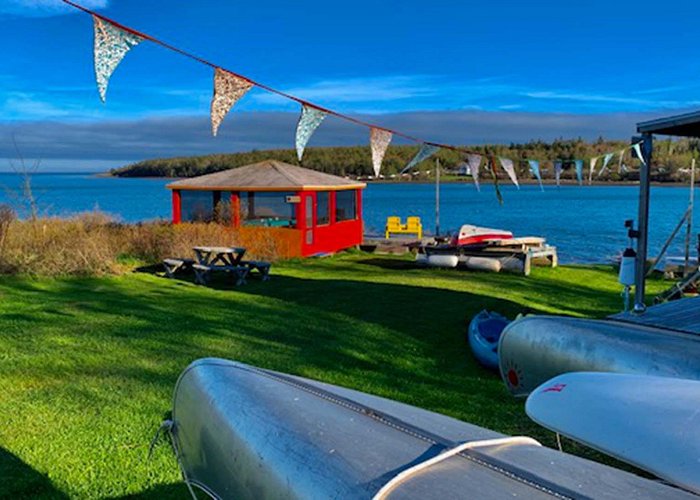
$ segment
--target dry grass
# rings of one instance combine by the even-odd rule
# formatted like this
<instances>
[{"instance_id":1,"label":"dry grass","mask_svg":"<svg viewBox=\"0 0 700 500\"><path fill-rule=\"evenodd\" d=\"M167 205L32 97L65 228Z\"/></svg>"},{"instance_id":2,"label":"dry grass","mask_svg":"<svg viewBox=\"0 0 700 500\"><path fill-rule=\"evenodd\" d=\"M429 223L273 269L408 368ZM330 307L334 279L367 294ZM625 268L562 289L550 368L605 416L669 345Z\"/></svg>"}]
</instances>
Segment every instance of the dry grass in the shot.
<instances>
[{"instance_id":1,"label":"dry grass","mask_svg":"<svg viewBox=\"0 0 700 500\"><path fill-rule=\"evenodd\" d=\"M134 224L122 224L99 212L88 212L69 218L39 218L35 220L18 220L10 210L4 210L0 206L0 273L53 276L66 275L95 275L118 274L132 268L134 260L147 264L156 263L167 257L186 257L192 255L192 247L197 245L226 246L238 245L246 247L251 258L275 261L286 255L283 245L271 237L242 235L231 228L214 223L189 223L177 225L161 222Z\"/></svg>"}]
</instances>

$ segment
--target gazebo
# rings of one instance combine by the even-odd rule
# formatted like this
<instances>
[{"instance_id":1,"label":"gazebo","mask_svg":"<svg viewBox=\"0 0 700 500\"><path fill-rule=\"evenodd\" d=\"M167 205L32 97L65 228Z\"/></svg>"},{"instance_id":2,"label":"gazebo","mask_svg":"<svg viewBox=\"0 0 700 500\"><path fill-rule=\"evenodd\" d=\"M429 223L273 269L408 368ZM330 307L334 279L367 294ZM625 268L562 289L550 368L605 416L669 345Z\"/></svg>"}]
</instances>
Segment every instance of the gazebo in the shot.
<instances>
[{"instance_id":1,"label":"gazebo","mask_svg":"<svg viewBox=\"0 0 700 500\"><path fill-rule=\"evenodd\" d=\"M273 160L262 162L201 176L180 180L166 185L172 192L172 223L204 221L217 221L231 226L242 232L250 231L265 232L269 237L286 241L290 249L289 256L307 256L335 252L361 244L363 237L362 206L362 191L367 184Z\"/></svg>"}]
</instances>

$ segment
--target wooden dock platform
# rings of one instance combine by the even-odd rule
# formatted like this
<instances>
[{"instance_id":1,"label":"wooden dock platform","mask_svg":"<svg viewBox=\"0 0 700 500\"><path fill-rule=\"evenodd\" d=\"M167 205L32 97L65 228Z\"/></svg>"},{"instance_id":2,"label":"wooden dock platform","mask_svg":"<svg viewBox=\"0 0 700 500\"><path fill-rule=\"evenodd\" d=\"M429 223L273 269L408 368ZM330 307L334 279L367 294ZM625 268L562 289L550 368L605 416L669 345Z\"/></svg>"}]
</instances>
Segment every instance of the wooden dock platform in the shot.
<instances>
[{"instance_id":1,"label":"wooden dock platform","mask_svg":"<svg viewBox=\"0 0 700 500\"><path fill-rule=\"evenodd\" d=\"M647 309L643 314L636 314L629 312L616 314L608 317L614 320L668 329L681 332L696 334L700 335L700 297L694 297L692 298L686 298L652 306Z\"/></svg>"}]
</instances>

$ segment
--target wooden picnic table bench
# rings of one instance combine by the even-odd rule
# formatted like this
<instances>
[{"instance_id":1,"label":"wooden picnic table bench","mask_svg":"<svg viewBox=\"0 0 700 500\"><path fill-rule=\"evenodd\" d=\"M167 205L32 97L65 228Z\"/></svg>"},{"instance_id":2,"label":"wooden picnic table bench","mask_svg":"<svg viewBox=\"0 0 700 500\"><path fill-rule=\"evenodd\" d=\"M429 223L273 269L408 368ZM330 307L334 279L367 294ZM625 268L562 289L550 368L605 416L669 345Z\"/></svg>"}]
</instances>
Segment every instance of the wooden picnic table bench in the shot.
<instances>
[{"instance_id":1,"label":"wooden picnic table bench","mask_svg":"<svg viewBox=\"0 0 700 500\"><path fill-rule=\"evenodd\" d=\"M231 277L235 280L235 285L239 286L246 283L246 278L250 270L248 266L240 265L233 266L227 265L213 265L194 264L192 267L195 273L195 283L203 285L207 285L210 280L212 272L224 272L229 273Z\"/></svg>"},{"instance_id":2,"label":"wooden picnic table bench","mask_svg":"<svg viewBox=\"0 0 700 500\"><path fill-rule=\"evenodd\" d=\"M269 275L271 267L271 263L264 261L241 261L241 265L243 265L249 268L249 272L256 271L260 274L263 281L270 280Z\"/></svg>"},{"instance_id":3,"label":"wooden picnic table bench","mask_svg":"<svg viewBox=\"0 0 700 500\"><path fill-rule=\"evenodd\" d=\"M193 259L183 258L165 258L163 262L164 269L167 277L172 279L178 271L185 271L191 269L195 262Z\"/></svg>"}]
</instances>

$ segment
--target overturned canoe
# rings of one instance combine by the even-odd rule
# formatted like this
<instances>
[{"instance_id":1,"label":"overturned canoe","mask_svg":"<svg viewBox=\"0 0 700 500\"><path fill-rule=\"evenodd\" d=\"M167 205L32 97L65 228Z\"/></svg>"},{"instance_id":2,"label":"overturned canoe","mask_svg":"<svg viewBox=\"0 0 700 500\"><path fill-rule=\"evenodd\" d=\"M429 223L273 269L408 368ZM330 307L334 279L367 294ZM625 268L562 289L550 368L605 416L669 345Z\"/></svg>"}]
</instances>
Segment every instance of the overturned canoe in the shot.
<instances>
[{"instance_id":1,"label":"overturned canoe","mask_svg":"<svg viewBox=\"0 0 700 500\"><path fill-rule=\"evenodd\" d=\"M256 499L323 498L361 499L378 498L415 499L470 498L488 499L505 498L695 498L686 492L602 465L539 446L532 438L510 437L425 410L351 390L218 359L205 359L194 362L182 374L175 389L172 417L172 437L185 480L216 498Z\"/></svg>"},{"instance_id":2,"label":"overturned canoe","mask_svg":"<svg viewBox=\"0 0 700 500\"><path fill-rule=\"evenodd\" d=\"M501 336L498 349L501 375L509 390L516 396L525 396L545 381L564 373L580 371L597 371L662 376L700 380L700 336L654 327L611 320L597 320L550 316L529 316L513 322L506 327Z\"/></svg>"}]
</instances>

